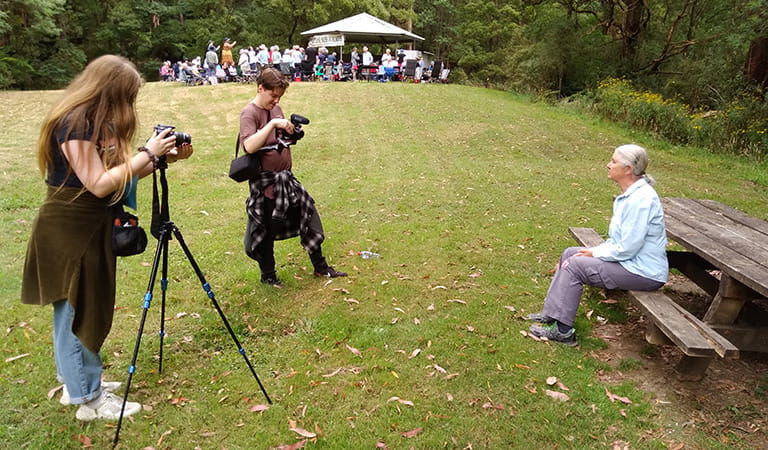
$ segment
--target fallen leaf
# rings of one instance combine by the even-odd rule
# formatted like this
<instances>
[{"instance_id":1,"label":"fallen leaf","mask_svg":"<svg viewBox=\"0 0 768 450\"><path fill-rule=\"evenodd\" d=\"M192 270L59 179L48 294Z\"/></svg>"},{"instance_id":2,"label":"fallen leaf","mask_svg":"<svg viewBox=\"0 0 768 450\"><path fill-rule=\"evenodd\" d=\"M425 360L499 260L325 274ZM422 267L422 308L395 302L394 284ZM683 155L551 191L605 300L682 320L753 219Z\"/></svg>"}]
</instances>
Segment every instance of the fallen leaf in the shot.
<instances>
[{"instance_id":1,"label":"fallen leaf","mask_svg":"<svg viewBox=\"0 0 768 450\"><path fill-rule=\"evenodd\" d=\"M48 391L47 396L48 400L52 399L55 394L65 386L63 385L59 385L55 387Z\"/></svg>"},{"instance_id":2,"label":"fallen leaf","mask_svg":"<svg viewBox=\"0 0 768 450\"><path fill-rule=\"evenodd\" d=\"M432 311L436 309L435 308L434 304L430 304L427 308L428 311Z\"/></svg>"},{"instance_id":3,"label":"fallen leaf","mask_svg":"<svg viewBox=\"0 0 768 450\"><path fill-rule=\"evenodd\" d=\"M395 307L394 310L402 313L406 313L405 312L402 308L398 307Z\"/></svg>"},{"instance_id":4,"label":"fallen leaf","mask_svg":"<svg viewBox=\"0 0 768 450\"><path fill-rule=\"evenodd\" d=\"M616 400L618 400L626 404L632 404L632 401L626 397L623 397L613 394L606 388L605 391L607 396L612 403Z\"/></svg>"},{"instance_id":5,"label":"fallen leaf","mask_svg":"<svg viewBox=\"0 0 768 450\"><path fill-rule=\"evenodd\" d=\"M504 406L500 404L496 404L491 401L485 403L481 406L485 409L489 409L504 410Z\"/></svg>"},{"instance_id":6,"label":"fallen leaf","mask_svg":"<svg viewBox=\"0 0 768 450\"><path fill-rule=\"evenodd\" d=\"M504 306L504 308L510 310L508 311L516 312L516 308L513 306Z\"/></svg>"},{"instance_id":7,"label":"fallen leaf","mask_svg":"<svg viewBox=\"0 0 768 450\"><path fill-rule=\"evenodd\" d=\"M469 275L470 278L478 278L482 276L482 274L478 272L476 272Z\"/></svg>"},{"instance_id":8,"label":"fallen leaf","mask_svg":"<svg viewBox=\"0 0 768 450\"><path fill-rule=\"evenodd\" d=\"M359 301L353 298L349 298L345 297L344 300L345 301L349 303L358 304L359 304Z\"/></svg>"},{"instance_id":9,"label":"fallen leaf","mask_svg":"<svg viewBox=\"0 0 768 450\"><path fill-rule=\"evenodd\" d=\"M324 377L331 377L336 375L342 371L344 369L340 367L341 368L338 368L332 372L328 374L324 374L320 376Z\"/></svg>"},{"instance_id":10,"label":"fallen leaf","mask_svg":"<svg viewBox=\"0 0 768 450\"><path fill-rule=\"evenodd\" d=\"M565 386L562 382L558 381L556 382L557 386L562 390L566 391L570 391L570 389Z\"/></svg>"},{"instance_id":11,"label":"fallen leaf","mask_svg":"<svg viewBox=\"0 0 768 450\"><path fill-rule=\"evenodd\" d=\"M569 396L563 393L549 390L544 390L545 394L557 400L563 401L567 401L571 399L570 398Z\"/></svg>"},{"instance_id":12,"label":"fallen leaf","mask_svg":"<svg viewBox=\"0 0 768 450\"><path fill-rule=\"evenodd\" d=\"M450 300L446 300L449 302L462 304L466 304L467 302L463 300L459 299L448 299Z\"/></svg>"},{"instance_id":13,"label":"fallen leaf","mask_svg":"<svg viewBox=\"0 0 768 450\"><path fill-rule=\"evenodd\" d=\"M432 290L441 289L446 289L447 291L447 287L440 285L438 285L434 287L433 286Z\"/></svg>"},{"instance_id":14,"label":"fallen leaf","mask_svg":"<svg viewBox=\"0 0 768 450\"><path fill-rule=\"evenodd\" d=\"M470 326L471 325L466 325L466 329L470 332L474 332L475 331L474 327Z\"/></svg>"},{"instance_id":15,"label":"fallen leaf","mask_svg":"<svg viewBox=\"0 0 768 450\"><path fill-rule=\"evenodd\" d=\"M297 450L303 448L306 443L306 440L301 440L301 441L288 445L281 445L277 447L280 450Z\"/></svg>"},{"instance_id":16,"label":"fallen leaf","mask_svg":"<svg viewBox=\"0 0 768 450\"><path fill-rule=\"evenodd\" d=\"M380 441L376 443L376 448L380 448L386 450L387 448L386 444Z\"/></svg>"},{"instance_id":17,"label":"fallen leaf","mask_svg":"<svg viewBox=\"0 0 768 450\"><path fill-rule=\"evenodd\" d=\"M91 448L92 446L92 442L90 438L88 436L84 435L78 435L74 437L77 441L81 443L83 448Z\"/></svg>"},{"instance_id":18,"label":"fallen leaf","mask_svg":"<svg viewBox=\"0 0 768 450\"><path fill-rule=\"evenodd\" d=\"M557 383L557 381L558 381L556 377L548 377L546 380L546 384L550 386L551 386Z\"/></svg>"},{"instance_id":19,"label":"fallen leaf","mask_svg":"<svg viewBox=\"0 0 768 450\"><path fill-rule=\"evenodd\" d=\"M362 357L362 353L357 349L347 344L345 344L347 349L357 356Z\"/></svg>"},{"instance_id":20,"label":"fallen leaf","mask_svg":"<svg viewBox=\"0 0 768 450\"><path fill-rule=\"evenodd\" d=\"M526 365L516 363L515 366L516 367L520 369L529 370L531 369L531 367Z\"/></svg>"},{"instance_id":21,"label":"fallen leaf","mask_svg":"<svg viewBox=\"0 0 768 450\"><path fill-rule=\"evenodd\" d=\"M15 356L6 358L5 361L6 362L11 362L25 357L30 356L30 353L26 353Z\"/></svg>"},{"instance_id":22,"label":"fallen leaf","mask_svg":"<svg viewBox=\"0 0 768 450\"><path fill-rule=\"evenodd\" d=\"M293 427L288 429L290 430L288 431L292 431L299 435L303 437L310 438L315 438L317 435L314 433L298 427Z\"/></svg>"},{"instance_id":23,"label":"fallen leaf","mask_svg":"<svg viewBox=\"0 0 768 450\"><path fill-rule=\"evenodd\" d=\"M411 359L419 355L422 349L418 348L414 350L413 350L409 356L408 359Z\"/></svg>"},{"instance_id":24,"label":"fallen leaf","mask_svg":"<svg viewBox=\"0 0 768 450\"><path fill-rule=\"evenodd\" d=\"M259 404L257 405L255 405L250 408L250 412L261 412L265 411L269 409L269 405Z\"/></svg>"},{"instance_id":25,"label":"fallen leaf","mask_svg":"<svg viewBox=\"0 0 768 450\"><path fill-rule=\"evenodd\" d=\"M409 406L413 407L414 403L411 401L402 399L396 396L393 396L387 400L387 403L394 401L396 401L407 406Z\"/></svg>"},{"instance_id":26,"label":"fallen leaf","mask_svg":"<svg viewBox=\"0 0 768 450\"><path fill-rule=\"evenodd\" d=\"M413 321L415 325L420 325L421 322L420 319L416 318L414 318Z\"/></svg>"},{"instance_id":27,"label":"fallen leaf","mask_svg":"<svg viewBox=\"0 0 768 450\"><path fill-rule=\"evenodd\" d=\"M618 303L618 301L614 299L605 299L607 300L602 300L597 303L601 303L610 304L614 304Z\"/></svg>"},{"instance_id":28,"label":"fallen leaf","mask_svg":"<svg viewBox=\"0 0 768 450\"><path fill-rule=\"evenodd\" d=\"M409 431L403 432L400 434L407 438L411 438L416 436L422 432L424 427L420 427Z\"/></svg>"}]
</instances>

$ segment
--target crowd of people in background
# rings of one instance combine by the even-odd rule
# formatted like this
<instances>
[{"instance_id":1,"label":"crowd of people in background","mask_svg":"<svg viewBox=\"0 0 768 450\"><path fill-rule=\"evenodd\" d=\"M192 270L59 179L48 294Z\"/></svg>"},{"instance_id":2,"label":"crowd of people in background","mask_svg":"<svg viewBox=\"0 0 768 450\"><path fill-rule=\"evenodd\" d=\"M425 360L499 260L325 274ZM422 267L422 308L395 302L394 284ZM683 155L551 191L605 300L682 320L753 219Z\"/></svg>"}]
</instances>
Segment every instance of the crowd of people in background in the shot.
<instances>
[{"instance_id":1,"label":"crowd of people in background","mask_svg":"<svg viewBox=\"0 0 768 450\"><path fill-rule=\"evenodd\" d=\"M404 50L400 50L395 54L387 47L376 59L365 45L360 52L355 46L346 57L323 47L316 48L311 46L305 48L298 45L289 46L282 50L276 45L243 46L235 53L237 42L225 37L220 46L215 45L214 41L208 41L204 57L185 58L177 62L165 61L159 69L159 80L164 81L179 81L193 85L214 85L220 82L235 81L255 81L260 73L267 67L274 67L287 77L294 81L312 81L316 80L337 81L374 80L381 81L400 80L409 78L417 82L429 79L432 75L432 66L425 67L421 56L416 57L410 67L412 73L406 74L405 66L406 54Z\"/></svg>"}]
</instances>

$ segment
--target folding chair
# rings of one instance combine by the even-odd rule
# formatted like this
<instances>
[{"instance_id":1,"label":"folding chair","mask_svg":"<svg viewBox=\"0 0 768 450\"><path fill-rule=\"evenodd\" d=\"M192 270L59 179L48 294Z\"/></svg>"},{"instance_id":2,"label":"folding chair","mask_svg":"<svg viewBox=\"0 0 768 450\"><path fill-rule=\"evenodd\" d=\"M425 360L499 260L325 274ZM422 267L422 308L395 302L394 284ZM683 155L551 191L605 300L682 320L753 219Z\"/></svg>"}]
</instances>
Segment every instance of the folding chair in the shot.
<instances>
[{"instance_id":1,"label":"folding chair","mask_svg":"<svg viewBox=\"0 0 768 450\"><path fill-rule=\"evenodd\" d=\"M415 80L416 78L416 70L418 66L418 60L406 60L404 69L403 74L403 81L407 81L408 79Z\"/></svg>"},{"instance_id":2,"label":"folding chair","mask_svg":"<svg viewBox=\"0 0 768 450\"><path fill-rule=\"evenodd\" d=\"M302 61L300 64L300 71L302 79L306 81L313 81L315 78L315 73L314 66L313 62L309 61Z\"/></svg>"},{"instance_id":3,"label":"folding chair","mask_svg":"<svg viewBox=\"0 0 768 450\"><path fill-rule=\"evenodd\" d=\"M447 81L450 71L450 69L445 68L441 70L439 77L439 81L442 83L448 83L448 79Z\"/></svg>"},{"instance_id":4,"label":"folding chair","mask_svg":"<svg viewBox=\"0 0 768 450\"><path fill-rule=\"evenodd\" d=\"M443 62L441 60L437 61L434 61L432 70L430 74L429 82L434 82L438 80L442 70L443 66Z\"/></svg>"}]
</instances>

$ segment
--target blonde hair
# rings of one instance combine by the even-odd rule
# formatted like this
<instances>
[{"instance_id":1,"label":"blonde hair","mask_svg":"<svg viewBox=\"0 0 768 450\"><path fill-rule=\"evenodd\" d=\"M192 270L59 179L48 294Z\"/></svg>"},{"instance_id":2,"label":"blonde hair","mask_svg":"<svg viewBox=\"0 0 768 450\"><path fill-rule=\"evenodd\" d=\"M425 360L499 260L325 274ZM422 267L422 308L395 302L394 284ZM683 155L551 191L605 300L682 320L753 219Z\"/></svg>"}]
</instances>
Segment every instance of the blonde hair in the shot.
<instances>
[{"instance_id":1,"label":"blonde hair","mask_svg":"<svg viewBox=\"0 0 768 450\"><path fill-rule=\"evenodd\" d=\"M641 146L634 144L627 144L617 147L615 151L618 157L618 162L625 166L631 167L633 175L643 178L653 187L656 183L655 178L645 172L649 162L648 160L647 151Z\"/></svg>"},{"instance_id":2,"label":"blonde hair","mask_svg":"<svg viewBox=\"0 0 768 450\"><path fill-rule=\"evenodd\" d=\"M98 150L105 170L123 164L131 158L133 151L131 146L137 125L137 115L135 109L135 101L143 80L132 62L122 57L114 55L104 55L90 62L82 72L69 84L63 96L47 115L43 123L37 146L37 156L39 168L44 176L52 170L53 158L51 146L57 144L55 133L62 127L66 127L65 136L85 136L92 133L87 151ZM117 203L124 194L126 186L133 174L129 164L118 189L112 194L111 203ZM110 151L99 147L100 141L109 143Z\"/></svg>"}]
</instances>

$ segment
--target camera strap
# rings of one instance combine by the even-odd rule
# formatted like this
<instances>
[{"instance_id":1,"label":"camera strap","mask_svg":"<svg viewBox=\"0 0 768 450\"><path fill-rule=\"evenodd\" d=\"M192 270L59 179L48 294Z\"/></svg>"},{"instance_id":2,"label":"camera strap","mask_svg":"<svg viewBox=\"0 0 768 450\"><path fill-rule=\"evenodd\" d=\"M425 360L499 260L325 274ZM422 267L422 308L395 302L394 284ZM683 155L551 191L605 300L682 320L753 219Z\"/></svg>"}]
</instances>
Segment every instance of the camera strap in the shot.
<instances>
[{"instance_id":1,"label":"camera strap","mask_svg":"<svg viewBox=\"0 0 768 450\"><path fill-rule=\"evenodd\" d=\"M158 193L157 170L153 171L153 187L152 210L152 219L150 229L151 234L158 240L160 237L161 226L170 220L168 205L168 186L165 174L165 168L161 166L159 169L160 175L160 182L162 190L161 199ZM169 241L172 236L168 236Z\"/></svg>"}]
</instances>

